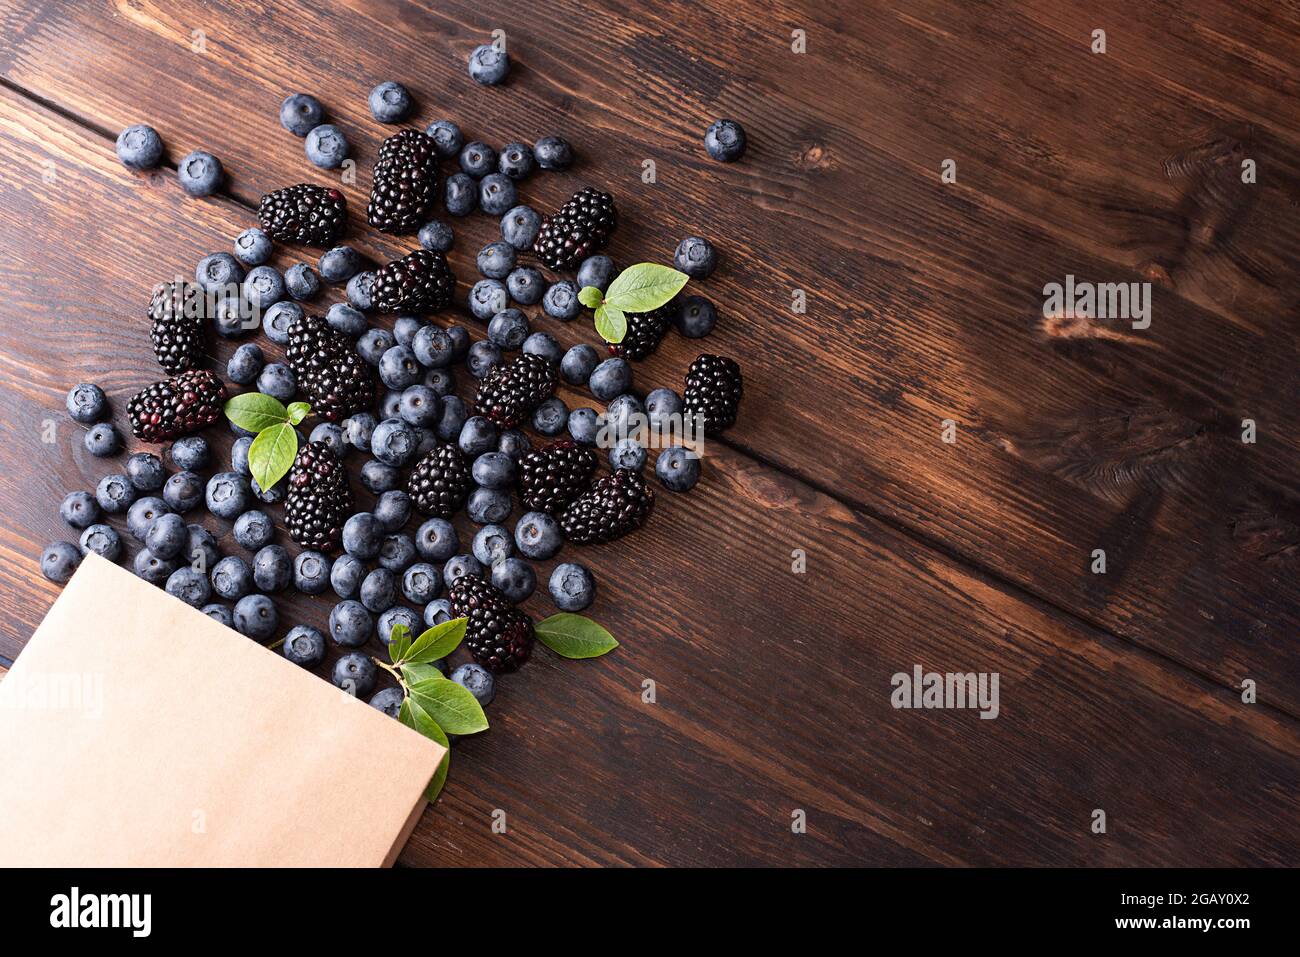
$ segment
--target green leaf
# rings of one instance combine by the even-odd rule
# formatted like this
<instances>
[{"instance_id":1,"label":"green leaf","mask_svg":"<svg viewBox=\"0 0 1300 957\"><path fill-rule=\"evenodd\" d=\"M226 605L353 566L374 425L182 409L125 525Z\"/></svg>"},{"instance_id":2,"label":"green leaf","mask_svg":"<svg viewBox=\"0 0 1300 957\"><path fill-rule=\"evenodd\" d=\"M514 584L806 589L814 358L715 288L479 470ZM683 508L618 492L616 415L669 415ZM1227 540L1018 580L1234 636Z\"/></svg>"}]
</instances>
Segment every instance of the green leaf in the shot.
<instances>
[{"instance_id":1,"label":"green leaf","mask_svg":"<svg viewBox=\"0 0 1300 957\"><path fill-rule=\"evenodd\" d=\"M565 658L582 659L600 656L618 647L618 643L608 631L591 619L573 613L558 613L535 625L536 637L551 650Z\"/></svg>"},{"instance_id":2,"label":"green leaf","mask_svg":"<svg viewBox=\"0 0 1300 957\"><path fill-rule=\"evenodd\" d=\"M430 663L426 664L404 664L400 666L403 677L408 685L431 679L447 680L435 664Z\"/></svg>"},{"instance_id":3,"label":"green leaf","mask_svg":"<svg viewBox=\"0 0 1300 957\"><path fill-rule=\"evenodd\" d=\"M689 278L685 273L659 264L646 262L633 265L625 269L613 280L605 294L605 302L627 312L641 313L655 309L667 303L683 288Z\"/></svg>"},{"instance_id":4,"label":"green leaf","mask_svg":"<svg viewBox=\"0 0 1300 957\"><path fill-rule=\"evenodd\" d=\"M394 663L400 662L411 645L410 631L406 625L399 622L392 627L388 647L390 658Z\"/></svg>"},{"instance_id":5,"label":"green leaf","mask_svg":"<svg viewBox=\"0 0 1300 957\"><path fill-rule=\"evenodd\" d=\"M605 303L596 310L594 319L596 331L609 343L618 343L623 341L627 331L627 322L623 311L612 305Z\"/></svg>"},{"instance_id":6,"label":"green leaf","mask_svg":"<svg viewBox=\"0 0 1300 957\"><path fill-rule=\"evenodd\" d=\"M588 308L595 309L601 305L604 297L599 287L587 286L581 289L578 295L579 302Z\"/></svg>"},{"instance_id":7,"label":"green leaf","mask_svg":"<svg viewBox=\"0 0 1300 957\"><path fill-rule=\"evenodd\" d=\"M248 455L250 469L260 488L271 489L292 467L297 451L297 433L293 426L286 421L262 430L251 443Z\"/></svg>"},{"instance_id":8,"label":"green leaf","mask_svg":"<svg viewBox=\"0 0 1300 957\"><path fill-rule=\"evenodd\" d=\"M254 433L259 433L269 427L289 421L289 415L283 404L271 396L256 392L249 392L234 396L226 402L223 408L228 419L241 428Z\"/></svg>"},{"instance_id":9,"label":"green leaf","mask_svg":"<svg viewBox=\"0 0 1300 957\"><path fill-rule=\"evenodd\" d=\"M311 412L311 407L308 403L299 401L291 403L286 410L288 421L295 426L301 423Z\"/></svg>"},{"instance_id":10,"label":"green leaf","mask_svg":"<svg viewBox=\"0 0 1300 957\"><path fill-rule=\"evenodd\" d=\"M450 743L443 731L427 712L408 697L404 700L399 712L399 721L441 745L446 751L425 792L426 800L431 803L436 800L445 783L449 768L450 754Z\"/></svg>"},{"instance_id":11,"label":"green leaf","mask_svg":"<svg viewBox=\"0 0 1300 957\"><path fill-rule=\"evenodd\" d=\"M488 729L488 723L480 705L471 693L460 684L440 677L417 682L409 686L409 692L413 703L427 712L439 726L449 733L460 735L476 733Z\"/></svg>"},{"instance_id":12,"label":"green leaf","mask_svg":"<svg viewBox=\"0 0 1300 957\"><path fill-rule=\"evenodd\" d=\"M453 651L463 639L466 632L467 618L461 617L429 628L414 641L402 660L402 663L418 664L431 662L445 657Z\"/></svg>"}]
</instances>

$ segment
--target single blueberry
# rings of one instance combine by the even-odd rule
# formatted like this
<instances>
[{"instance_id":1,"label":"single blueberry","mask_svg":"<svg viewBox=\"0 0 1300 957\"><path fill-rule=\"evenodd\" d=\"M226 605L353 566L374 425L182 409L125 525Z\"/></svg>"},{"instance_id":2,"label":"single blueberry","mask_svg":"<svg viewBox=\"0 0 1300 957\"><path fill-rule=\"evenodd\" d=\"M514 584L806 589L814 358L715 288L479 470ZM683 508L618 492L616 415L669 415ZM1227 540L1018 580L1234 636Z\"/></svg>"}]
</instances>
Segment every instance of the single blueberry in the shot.
<instances>
[{"instance_id":1,"label":"single blueberry","mask_svg":"<svg viewBox=\"0 0 1300 957\"><path fill-rule=\"evenodd\" d=\"M344 134L337 126L330 124L321 124L310 130L306 136L304 146L307 157L312 164L322 169L337 169L349 155L349 144Z\"/></svg>"},{"instance_id":2,"label":"single blueberry","mask_svg":"<svg viewBox=\"0 0 1300 957\"><path fill-rule=\"evenodd\" d=\"M525 601L536 589L536 574L531 565L519 558L509 557L492 566L490 574L492 584L500 590L508 600L516 604Z\"/></svg>"},{"instance_id":3,"label":"single blueberry","mask_svg":"<svg viewBox=\"0 0 1300 957\"><path fill-rule=\"evenodd\" d=\"M238 600L234 607L233 617L235 629L246 636L260 640L268 639L273 635L278 624L278 614L273 601L268 596L260 594L250 594Z\"/></svg>"},{"instance_id":4,"label":"single blueberry","mask_svg":"<svg viewBox=\"0 0 1300 957\"><path fill-rule=\"evenodd\" d=\"M401 122L410 112L412 105L410 94L404 86L394 81L386 81L371 89L368 99L369 108L374 119L380 122L389 124Z\"/></svg>"},{"instance_id":5,"label":"single blueberry","mask_svg":"<svg viewBox=\"0 0 1300 957\"><path fill-rule=\"evenodd\" d=\"M148 125L137 124L128 127L121 131L116 140L116 152L120 162L127 167L135 170L150 169L159 165L163 152L163 144L158 132Z\"/></svg>"},{"instance_id":6,"label":"single blueberry","mask_svg":"<svg viewBox=\"0 0 1300 957\"><path fill-rule=\"evenodd\" d=\"M556 519L550 515L542 512L532 511L522 516L515 528L515 541L518 551L527 558L538 560L544 560L554 556L560 549L563 543L563 533Z\"/></svg>"},{"instance_id":7,"label":"single blueberry","mask_svg":"<svg viewBox=\"0 0 1300 957\"><path fill-rule=\"evenodd\" d=\"M572 164L574 158L572 150L568 142L561 137L552 135L543 137L534 144L534 155L538 165L544 170L553 171L563 171L568 169Z\"/></svg>"},{"instance_id":8,"label":"single blueberry","mask_svg":"<svg viewBox=\"0 0 1300 957\"><path fill-rule=\"evenodd\" d=\"M303 625L296 625L286 634L282 649L284 657L294 663L306 668L314 668L323 662L326 656L327 648L325 636L318 629Z\"/></svg>"},{"instance_id":9,"label":"single blueberry","mask_svg":"<svg viewBox=\"0 0 1300 957\"><path fill-rule=\"evenodd\" d=\"M181 186L189 195L200 197L211 195L220 187L223 177L223 168L219 159L207 151L194 151L183 158L178 164L178 180Z\"/></svg>"},{"instance_id":10,"label":"single blueberry","mask_svg":"<svg viewBox=\"0 0 1300 957\"><path fill-rule=\"evenodd\" d=\"M595 582L590 572L584 566L574 563L561 563L554 568L549 580L549 590L554 603L561 611L578 612L587 609L595 599Z\"/></svg>"},{"instance_id":11,"label":"single blueberry","mask_svg":"<svg viewBox=\"0 0 1300 957\"><path fill-rule=\"evenodd\" d=\"M199 608L208 603L211 597L211 589L207 576L185 564L174 570L167 579L164 589L168 594L178 598L195 608Z\"/></svg>"},{"instance_id":12,"label":"single blueberry","mask_svg":"<svg viewBox=\"0 0 1300 957\"><path fill-rule=\"evenodd\" d=\"M586 343L581 343L570 348L564 355L560 363L560 375L568 384L581 386L587 384L600 361L600 355L594 347Z\"/></svg>"},{"instance_id":13,"label":"single blueberry","mask_svg":"<svg viewBox=\"0 0 1300 957\"><path fill-rule=\"evenodd\" d=\"M431 562L444 562L456 554L459 547L458 533L450 522L441 518L431 518L421 524L415 536L415 542L418 553L425 560Z\"/></svg>"}]
</instances>

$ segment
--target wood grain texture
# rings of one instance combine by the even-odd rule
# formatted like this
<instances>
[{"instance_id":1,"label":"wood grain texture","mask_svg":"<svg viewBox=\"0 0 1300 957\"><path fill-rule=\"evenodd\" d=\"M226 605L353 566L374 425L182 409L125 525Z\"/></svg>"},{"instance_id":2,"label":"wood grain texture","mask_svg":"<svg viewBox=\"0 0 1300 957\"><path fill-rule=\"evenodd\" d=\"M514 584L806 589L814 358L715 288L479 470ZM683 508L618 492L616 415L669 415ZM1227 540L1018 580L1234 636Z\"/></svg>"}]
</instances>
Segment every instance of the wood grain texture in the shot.
<instances>
[{"instance_id":1,"label":"wood grain texture","mask_svg":"<svg viewBox=\"0 0 1300 957\"><path fill-rule=\"evenodd\" d=\"M60 530L50 503L102 473L58 411L68 383L96 378L118 402L155 373L142 314L148 286L229 243L262 190L312 176L295 139L277 127L274 108L289 89L320 91L354 140L362 182L345 190L359 212L380 127L365 115L364 92L404 49L424 122L446 112L492 142L572 129L585 156L581 176L615 185L625 220L613 252L622 261L669 252L676 237L695 230L725 239L723 268L705 291L728 304L710 348L737 355L747 370L747 400L732 445L709 456L702 485L688 497L666 496L653 523L631 540L585 553L603 587L595 612L625 643L608 661L573 664L543 656L504 686L489 735L458 742L448 795L424 818L404 857L409 863L1284 863L1295 860L1296 723L1280 710L1242 705L1231 688L1258 674L1267 700L1287 711L1296 705L1291 438L1271 434L1256 453L1228 441L1238 404L1285 417L1283 300L1296 288L1285 257L1295 247L1292 173L1224 241L1178 245L1173 218L1216 209L1217 186L1188 201L1152 156L1188 171L1234 149L1193 133L1218 106L1159 86L1145 114L1128 101L1132 77L1179 66L1179 57L1122 60L1128 83L1098 70L1066 119L1044 111L1063 88L1025 86L993 98L1011 78L985 45L1015 37L1017 70L1070 44L1077 24L1047 8L1022 19L991 9L988 29L948 6L889 13L868 50L856 11L781 9L789 22L848 39L793 73L762 52L787 30L691 4L637 16L613 9L581 61L572 56L572 32L550 35L519 12L366 4L355 30L287 8L255 31L238 7L1 8L6 91L0 99L0 234L14 251L4 269L3 473L14 529L0 540L6 621L0 654L13 654L55 592L35 574L35 552ZM1175 287L1161 292L1149 341L1055 340L1035 318L1042 282L1072 273L1116 279L1167 247L1185 251L1162 265ZM106 133L147 117L174 153L211 145L231 167L231 199L185 200L168 172L133 177L116 164ZM1003 717L896 711L888 705L889 675L912 666L1002 673ZM508 29L519 66L503 90L473 89L461 68L466 50L493 25ZM742 117L756 143L746 163L722 168L701 158L697 135L715 113ZM1295 141L1284 102L1251 85L1248 118L1270 143ZM695 345L673 338L636 372L640 389L678 381ZM1095 157L1065 150L1120 92L1130 108L1110 119L1138 138L1099 136ZM939 186L937 160L964 145L989 172ZM463 280L493 224L467 221L452 260ZM565 197L572 179L530 179L523 194L548 209ZM328 603L284 599L285 617L322 625ZM1115 557L1104 582L1083 572L1098 542ZM951 416L964 423L955 448L938 443L938 421ZM1221 82L1253 74L1233 46ZM659 186L639 187L640 158L659 161ZM794 286L813 295L806 317L785 308ZM319 59L307 58L299 36L316 21ZM206 30L208 58L188 53L190 30ZM58 419L60 441L42 446L37 423ZM809 574L790 574L790 549L808 550ZM545 324L567 346L591 329ZM1106 837L1087 832L1096 807L1113 821ZM492 836L487 815L506 809L511 832ZM808 810L809 834L790 835L792 809ZM1036 120L1043 149L1014 147ZM593 14L559 4L560 21L578 25ZM658 683L659 704L639 702L644 678ZM33 104L30 93L76 116L79 124ZM1050 155L1068 175L1051 176L1032 160ZM1259 28L1263 64L1277 28ZM941 110L950 89L971 101ZM519 129L531 109L546 125Z\"/></svg>"}]
</instances>

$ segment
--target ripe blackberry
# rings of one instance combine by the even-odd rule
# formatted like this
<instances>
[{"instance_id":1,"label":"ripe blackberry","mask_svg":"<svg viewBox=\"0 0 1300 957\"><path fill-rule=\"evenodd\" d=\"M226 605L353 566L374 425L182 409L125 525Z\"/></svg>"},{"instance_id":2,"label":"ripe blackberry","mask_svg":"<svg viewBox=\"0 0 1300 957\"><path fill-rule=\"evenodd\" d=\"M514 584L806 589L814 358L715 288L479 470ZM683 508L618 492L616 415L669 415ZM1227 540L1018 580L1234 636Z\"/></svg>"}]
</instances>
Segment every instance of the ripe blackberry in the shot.
<instances>
[{"instance_id":1,"label":"ripe blackberry","mask_svg":"<svg viewBox=\"0 0 1300 957\"><path fill-rule=\"evenodd\" d=\"M368 409L374 400L374 386L371 368L356 351L351 340L344 334L336 331L321 316L300 316L290 323L286 355L298 386L306 395L314 413L332 422L339 422L353 414Z\"/></svg>"},{"instance_id":2,"label":"ripe blackberry","mask_svg":"<svg viewBox=\"0 0 1300 957\"><path fill-rule=\"evenodd\" d=\"M415 232L433 216L438 195L439 182L436 147L432 138L417 129L404 129L383 140L373 172L372 187L367 213L370 225L384 232L398 234Z\"/></svg>"},{"instance_id":3,"label":"ripe blackberry","mask_svg":"<svg viewBox=\"0 0 1300 957\"><path fill-rule=\"evenodd\" d=\"M202 366L204 359L205 340L204 336L205 300L200 289L191 283L181 282L162 283L154 289L149 308L149 315L152 322L151 337L157 358L164 370L173 375Z\"/></svg>"},{"instance_id":4,"label":"ripe blackberry","mask_svg":"<svg viewBox=\"0 0 1300 957\"><path fill-rule=\"evenodd\" d=\"M128 401L127 410L133 434L144 442L160 442L197 431L221 418L225 394L223 383L214 373L203 370L189 370L175 377L155 383L137 393Z\"/></svg>"},{"instance_id":5,"label":"ripe blackberry","mask_svg":"<svg viewBox=\"0 0 1300 957\"><path fill-rule=\"evenodd\" d=\"M670 326L677 307L676 299L647 313L626 313L627 327L625 337L620 343L609 345L610 355L623 357L632 360L641 360L656 350Z\"/></svg>"},{"instance_id":6,"label":"ripe blackberry","mask_svg":"<svg viewBox=\"0 0 1300 957\"><path fill-rule=\"evenodd\" d=\"M557 374L554 366L542 356L534 354L522 354L510 362L496 365L487 371L480 380L476 401L476 412L487 417L503 428L510 428L524 421L539 404L553 395L557 384Z\"/></svg>"},{"instance_id":7,"label":"ripe blackberry","mask_svg":"<svg viewBox=\"0 0 1300 957\"><path fill-rule=\"evenodd\" d=\"M617 223L617 216L612 195L588 186L579 191L552 216L545 217L533 247L534 253L551 269L571 269L591 254L607 245L610 235Z\"/></svg>"},{"instance_id":8,"label":"ripe blackberry","mask_svg":"<svg viewBox=\"0 0 1300 957\"><path fill-rule=\"evenodd\" d=\"M463 505L472 483L469 465L457 446L453 442L436 447L417 463L409 476L408 493L416 508L423 514L446 518L452 516Z\"/></svg>"},{"instance_id":9,"label":"ripe blackberry","mask_svg":"<svg viewBox=\"0 0 1300 957\"><path fill-rule=\"evenodd\" d=\"M499 589L475 574L468 574L456 579L448 594L454 616L468 618L463 644L479 665L494 673L514 672L529 658L534 640L534 629L529 617L509 602Z\"/></svg>"},{"instance_id":10,"label":"ripe blackberry","mask_svg":"<svg viewBox=\"0 0 1300 957\"><path fill-rule=\"evenodd\" d=\"M714 435L733 425L736 419L737 409L743 390L740 366L733 359L711 354L701 354L691 363L686 375L684 396L684 414L688 416L702 415L704 435Z\"/></svg>"},{"instance_id":11,"label":"ripe blackberry","mask_svg":"<svg viewBox=\"0 0 1300 957\"><path fill-rule=\"evenodd\" d=\"M303 548L329 552L336 550L341 542L343 525L353 510L353 497L348 484L345 466L324 441L308 442L300 449L288 476L285 512L286 525L292 540Z\"/></svg>"},{"instance_id":12,"label":"ripe blackberry","mask_svg":"<svg viewBox=\"0 0 1300 957\"><path fill-rule=\"evenodd\" d=\"M516 469L521 501L527 509L555 515L587 490L598 464L598 457L593 449L577 445L574 441L564 440L527 453L519 459Z\"/></svg>"},{"instance_id":13,"label":"ripe blackberry","mask_svg":"<svg viewBox=\"0 0 1300 957\"><path fill-rule=\"evenodd\" d=\"M418 249L399 259L389 262L376 271L372 288L372 300L374 308L387 312L416 313L436 312L450 305L455 287L455 278L444 255L424 249Z\"/></svg>"},{"instance_id":14,"label":"ripe blackberry","mask_svg":"<svg viewBox=\"0 0 1300 957\"><path fill-rule=\"evenodd\" d=\"M258 216L262 229L274 240L323 247L332 245L342 234L346 225L346 201L340 190L304 183L276 190L262 197L259 205Z\"/></svg>"},{"instance_id":15,"label":"ripe blackberry","mask_svg":"<svg viewBox=\"0 0 1300 957\"><path fill-rule=\"evenodd\" d=\"M644 524L653 509L654 494L639 474L630 470L620 469L612 474L599 479L590 490L572 502L559 516L559 522L567 540L580 544L604 543L614 540Z\"/></svg>"}]
</instances>

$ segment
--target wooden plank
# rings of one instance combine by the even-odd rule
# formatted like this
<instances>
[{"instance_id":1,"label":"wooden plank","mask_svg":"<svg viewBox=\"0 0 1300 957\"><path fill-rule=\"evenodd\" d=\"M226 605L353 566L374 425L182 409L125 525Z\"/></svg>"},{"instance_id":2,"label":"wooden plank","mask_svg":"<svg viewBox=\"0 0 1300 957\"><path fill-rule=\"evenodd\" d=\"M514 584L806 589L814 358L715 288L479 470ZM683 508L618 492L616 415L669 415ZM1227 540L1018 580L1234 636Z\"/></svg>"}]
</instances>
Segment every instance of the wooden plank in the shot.
<instances>
[{"instance_id":1,"label":"wooden plank","mask_svg":"<svg viewBox=\"0 0 1300 957\"><path fill-rule=\"evenodd\" d=\"M628 540L580 553L602 584L594 615L624 641L618 652L597 662L562 662L544 653L502 684L486 736L458 741L447 797L425 815L403 858L406 863L559 864L1281 863L1294 859L1299 738L1293 723L1037 603L796 480L722 446L709 450L704 482L688 496L664 495L651 524ZM0 176L13 185L0 205L0 239L13 253L1 308L0 473L15 477L0 600L4 649L19 645L55 594L35 569L36 550L61 531L53 503L103 472L64 425L56 444L43 445L35 424L58 415L66 382L82 378L104 381L119 414L124 395L155 375L140 311L156 272L183 268L239 230L249 213L231 202L186 200L166 172L139 179L120 170L101 138L6 91L0 93ZM897 710L890 705L891 675L915 664L937 670L997 671L1001 677L1000 716L988 722L969 712ZM323 625L329 600L277 597L285 621ZM1105 809L1111 824L1106 837L1089 831L1093 809ZM792 574L793 548L807 551L807 574ZM795 810L807 812L808 833L790 832ZM507 834L490 831L496 809L506 811ZM641 700L645 680L655 681L656 703ZM548 602L534 597L526 608L545 615ZM225 454L230 437L210 429ZM232 551L225 523L213 522Z\"/></svg>"}]
</instances>

